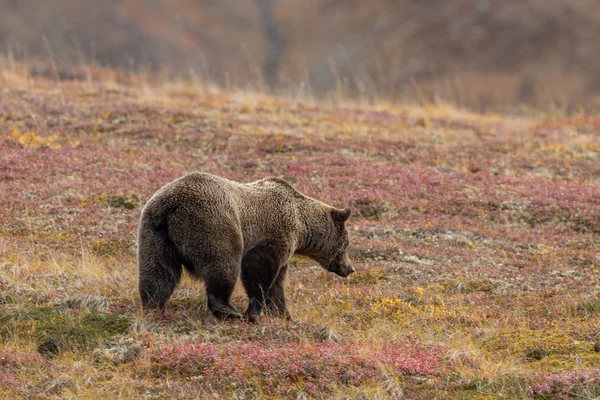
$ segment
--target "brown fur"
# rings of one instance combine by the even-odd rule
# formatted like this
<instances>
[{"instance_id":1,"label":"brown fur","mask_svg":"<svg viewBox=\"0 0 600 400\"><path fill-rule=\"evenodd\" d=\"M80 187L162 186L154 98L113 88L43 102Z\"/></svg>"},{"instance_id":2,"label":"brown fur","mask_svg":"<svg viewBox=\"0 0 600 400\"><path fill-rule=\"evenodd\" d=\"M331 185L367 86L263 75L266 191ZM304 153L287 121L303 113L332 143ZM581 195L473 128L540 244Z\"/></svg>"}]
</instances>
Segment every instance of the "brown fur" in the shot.
<instances>
[{"instance_id":1,"label":"brown fur","mask_svg":"<svg viewBox=\"0 0 600 400\"><path fill-rule=\"evenodd\" d=\"M355 271L347 258L348 235L344 225L350 214L350 209L339 210L300 193L283 179L269 178L246 184L239 183L206 173L191 173L168 184L155 193L143 209L138 231L139 291L144 308L158 307L163 309L180 279L183 266L191 275L204 281L206 287L208 307L218 318L243 317L230 303L231 294L240 275L249 298L246 316L254 322L265 307L271 313L289 318L284 292L284 281L290 257L295 253L311 257L328 270L344 277Z\"/></svg>"}]
</instances>

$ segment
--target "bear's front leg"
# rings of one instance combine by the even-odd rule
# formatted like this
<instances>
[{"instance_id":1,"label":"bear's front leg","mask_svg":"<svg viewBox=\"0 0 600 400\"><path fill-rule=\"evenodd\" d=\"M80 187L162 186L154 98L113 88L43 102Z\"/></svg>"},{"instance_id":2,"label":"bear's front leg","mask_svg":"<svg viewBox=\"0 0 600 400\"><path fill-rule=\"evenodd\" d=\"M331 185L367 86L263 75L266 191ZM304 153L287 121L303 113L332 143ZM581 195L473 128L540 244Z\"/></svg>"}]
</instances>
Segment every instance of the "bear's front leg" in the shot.
<instances>
[{"instance_id":1,"label":"bear's front leg","mask_svg":"<svg viewBox=\"0 0 600 400\"><path fill-rule=\"evenodd\" d=\"M248 308L245 313L247 319L251 322L255 322L260 316L266 305L266 295L269 289L270 283L267 283L266 280L259 280L253 279L246 274L242 273L242 278L244 286L249 298Z\"/></svg>"},{"instance_id":2,"label":"bear's front leg","mask_svg":"<svg viewBox=\"0 0 600 400\"><path fill-rule=\"evenodd\" d=\"M264 288L261 284L257 284L256 280L251 281L247 275L244 280L244 284L249 296L249 305L245 315L249 321L254 322L262 314L263 309L270 315L281 317L292 320L286 306L284 290L284 282L288 266L286 263L277 272L275 277L269 285L265 282L269 279L264 279Z\"/></svg>"},{"instance_id":3,"label":"bear's front leg","mask_svg":"<svg viewBox=\"0 0 600 400\"><path fill-rule=\"evenodd\" d=\"M273 315L286 318L286 319L291 320L291 316L286 305L284 287L284 283L288 268L288 264L281 267L277 276L267 294L266 303L267 312Z\"/></svg>"},{"instance_id":4,"label":"bear's front leg","mask_svg":"<svg viewBox=\"0 0 600 400\"><path fill-rule=\"evenodd\" d=\"M243 284L249 299L249 303L248 308L245 314L250 323L256 321L260 316L266 304L267 295L279 271L279 264L274 256L272 258L270 250L267 246L261 246L254 249L244 256L242 263L242 273L241 275Z\"/></svg>"},{"instance_id":5,"label":"bear's front leg","mask_svg":"<svg viewBox=\"0 0 600 400\"><path fill-rule=\"evenodd\" d=\"M205 281L208 308L212 312L214 316L220 319L236 318L243 318L242 314L230 303L231 296L236 284L239 268L234 265L229 266L225 265L210 269L211 273L206 275L204 279Z\"/></svg>"}]
</instances>

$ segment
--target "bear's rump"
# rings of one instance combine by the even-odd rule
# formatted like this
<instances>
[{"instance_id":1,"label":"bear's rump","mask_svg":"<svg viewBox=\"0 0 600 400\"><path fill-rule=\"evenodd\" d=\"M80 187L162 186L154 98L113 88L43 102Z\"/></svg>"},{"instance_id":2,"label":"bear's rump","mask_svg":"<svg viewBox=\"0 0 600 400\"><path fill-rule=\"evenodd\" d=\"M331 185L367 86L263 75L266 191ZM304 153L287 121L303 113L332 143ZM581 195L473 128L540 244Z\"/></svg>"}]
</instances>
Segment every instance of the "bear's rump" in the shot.
<instances>
[{"instance_id":1,"label":"bear's rump","mask_svg":"<svg viewBox=\"0 0 600 400\"><path fill-rule=\"evenodd\" d=\"M241 263L243 247L243 241L240 229L235 217L229 213L195 213L179 207L173 214L168 217L168 223L169 235L179 254L186 269L195 276L200 277L205 274L204 270L208 266L229 265L234 262Z\"/></svg>"}]
</instances>

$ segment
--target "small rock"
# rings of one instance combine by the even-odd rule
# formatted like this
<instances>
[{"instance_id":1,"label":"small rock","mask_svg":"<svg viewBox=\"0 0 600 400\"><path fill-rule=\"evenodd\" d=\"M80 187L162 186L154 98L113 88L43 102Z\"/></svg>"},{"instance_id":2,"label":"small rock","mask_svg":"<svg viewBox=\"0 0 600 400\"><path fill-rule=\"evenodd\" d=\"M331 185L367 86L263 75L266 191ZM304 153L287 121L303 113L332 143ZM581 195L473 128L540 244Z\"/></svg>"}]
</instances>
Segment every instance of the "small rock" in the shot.
<instances>
[{"instance_id":1,"label":"small rock","mask_svg":"<svg viewBox=\"0 0 600 400\"><path fill-rule=\"evenodd\" d=\"M60 307L74 309L87 309L99 311L108 311L108 300L103 296L85 295L79 298L68 299L59 305Z\"/></svg>"},{"instance_id":2,"label":"small rock","mask_svg":"<svg viewBox=\"0 0 600 400\"><path fill-rule=\"evenodd\" d=\"M62 342L56 338L50 337L46 337L48 338L44 338L38 346L37 350L41 355L47 359L55 358L60 352L62 347Z\"/></svg>"},{"instance_id":3,"label":"small rock","mask_svg":"<svg viewBox=\"0 0 600 400\"><path fill-rule=\"evenodd\" d=\"M307 400L309 398L306 393L302 391L298 391L296 395L296 399L299 400Z\"/></svg>"},{"instance_id":4,"label":"small rock","mask_svg":"<svg viewBox=\"0 0 600 400\"><path fill-rule=\"evenodd\" d=\"M62 376L58 378L50 381L50 382L44 390L43 394L57 394L61 392L66 388L73 388L74 386L73 382L66 377Z\"/></svg>"},{"instance_id":5,"label":"small rock","mask_svg":"<svg viewBox=\"0 0 600 400\"><path fill-rule=\"evenodd\" d=\"M98 363L111 363L114 365L118 365L128 363L136 359L141 352L141 343L133 340L134 339L125 339L118 344L107 348L94 350L92 357Z\"/></svg>"},{"instance_id":6,"label":"small rock","mask_svg":"<svg viewBox=\"0 0 600 400\"><path fill-rule=\"evenodd\" d=\"M548 354L544 349L537 347L538 348L533 348L528 350L525 355L525 358L531 361L537 361L542 359L546 357Z\"/></svg>"},{"instance_id":7,"label":"small rock","mask_svg":"<svg viewBox=\"0 0 600 400\"><path fill-rule=\"evenodd\" d=\"M342 342L341 341L341 337L328 327L321 327L314 332L313 335L314 338L319 341L332 341L338 343Z\"/></svg>"}]
</instances>

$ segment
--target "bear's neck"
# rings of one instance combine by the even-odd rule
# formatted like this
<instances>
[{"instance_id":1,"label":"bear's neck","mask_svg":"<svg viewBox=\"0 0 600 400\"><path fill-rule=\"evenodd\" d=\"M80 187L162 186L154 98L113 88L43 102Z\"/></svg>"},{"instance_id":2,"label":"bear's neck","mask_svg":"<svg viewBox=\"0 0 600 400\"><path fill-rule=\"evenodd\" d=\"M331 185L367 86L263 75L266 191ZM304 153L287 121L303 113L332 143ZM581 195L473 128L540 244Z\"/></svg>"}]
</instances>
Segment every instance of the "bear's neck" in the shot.
<instances>
[{"instance_id":1,"label":"bear's neck","mask_svg":"<svg viewBox=\"0 0 600 400\"><path fill-rule=\"evenodd\" d=\"M319 207L308 206L310 207L303 207L299 209L300 229L296 253L314 257L323 249L323 239L326 235L325 229L327 228L325 211Z\"/></svg>"}]
</instances>

